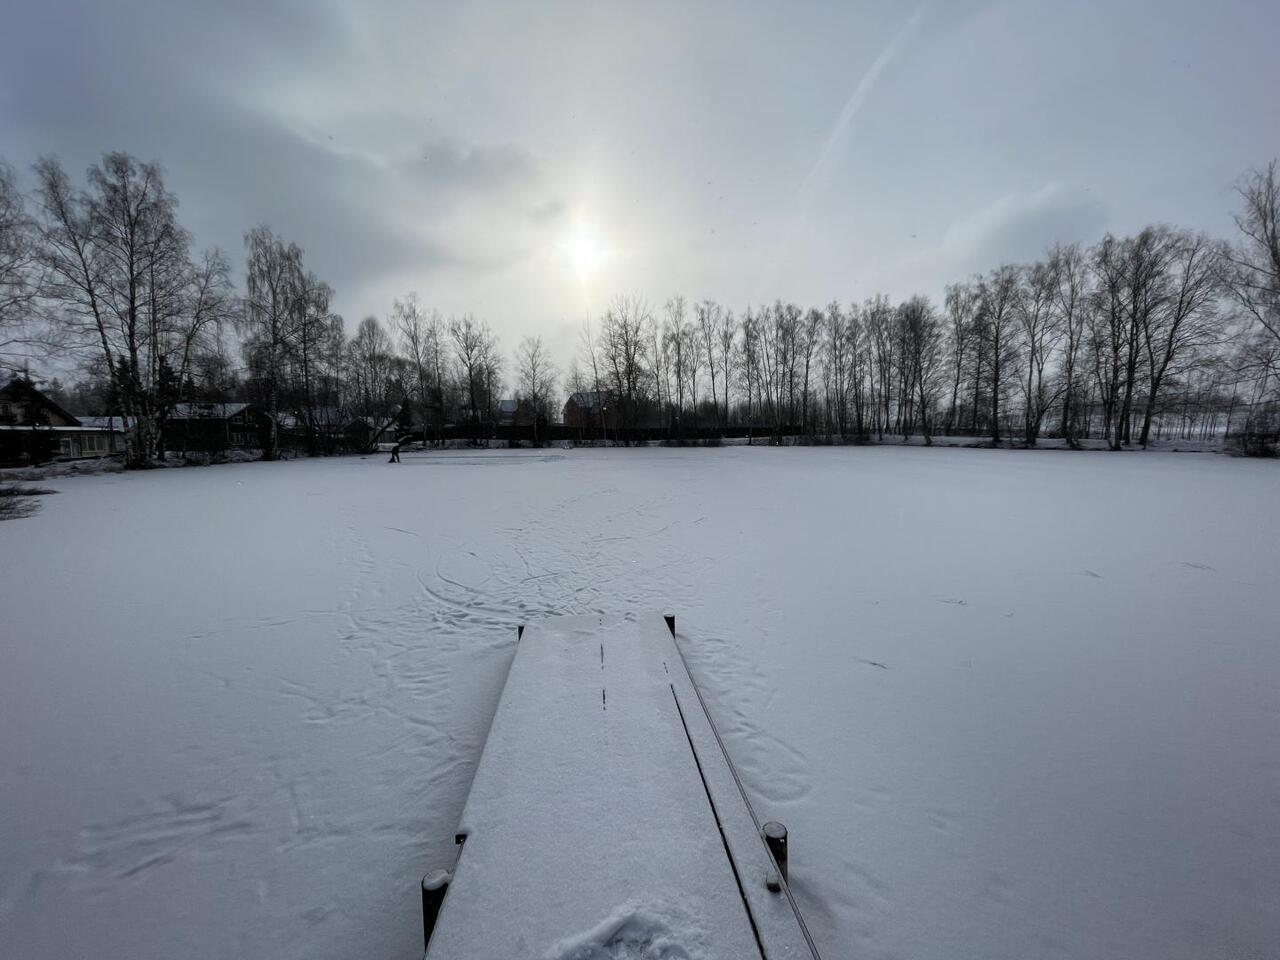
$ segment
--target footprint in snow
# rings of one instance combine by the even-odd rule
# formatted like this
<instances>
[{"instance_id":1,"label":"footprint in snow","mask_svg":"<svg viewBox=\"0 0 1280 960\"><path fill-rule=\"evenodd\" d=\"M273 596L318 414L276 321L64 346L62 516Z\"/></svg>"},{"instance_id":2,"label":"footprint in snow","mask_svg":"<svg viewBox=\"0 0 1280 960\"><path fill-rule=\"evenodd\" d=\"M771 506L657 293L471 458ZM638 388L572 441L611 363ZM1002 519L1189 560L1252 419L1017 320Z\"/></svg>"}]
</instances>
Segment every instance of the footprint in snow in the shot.
<instances>
[{"instance_id":1,"label":"footprint in snow","mask_svg":"<svg viewBox=\"0 0 1280 960\"><path fill-rule=\"evenodd\" d=\"M1206 571L1216 571L1215 567L1205 564L1194 562L1183 561L1182 565L1189 568Z\"/></svg>"},{"instance_id":2,"label":"footprint in snow","mask_svg":"<svg viewBox=\"0 0 1280 960\"><path fill-rule=\"evenodd\" d=\"M938 602L945 604L964 606L967 605L967 600L960 598L947 598L943 599L939 599Z\"/></svg>"},{"instance_id":3,"label":"footprint in snow","mask_svg":"<svg viewBox=\"0 0 1280 960\"><path fill-rule=\"evenodd\" d=\"M688 960L704 956L705 932L700 925L677 909L663 905L651 907L626 902L592 929L560 941L543 954L544 960Z\"/></svg>"},{"instance_id":4,"label":"footprint in snow","mask_svg":"<svg viewBox=\"0 0 1280 960\"><path fill-rule=\"evenodd\" d=\"M1078 571L1076 575L1096 579L1102 579L1101 575L1089 569L1082 569L1084 570Z\"/></svg>"}]
</instances>

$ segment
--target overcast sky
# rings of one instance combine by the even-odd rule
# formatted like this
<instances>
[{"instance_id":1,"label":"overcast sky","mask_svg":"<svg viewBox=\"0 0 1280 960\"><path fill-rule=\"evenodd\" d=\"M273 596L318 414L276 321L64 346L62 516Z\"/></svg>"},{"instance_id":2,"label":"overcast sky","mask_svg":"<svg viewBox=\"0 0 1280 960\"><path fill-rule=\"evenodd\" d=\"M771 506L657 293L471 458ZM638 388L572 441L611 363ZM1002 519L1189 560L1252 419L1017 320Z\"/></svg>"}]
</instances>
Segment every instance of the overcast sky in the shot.
<instances>
[{"instance_id":1,"label":"overcast sky","mask_svg":"<svg viewBox=\"0 0 1280 960\"><path fill-rule=\"evenodd\" d=\"M599 312L616 293L639 293L657 306L671 294L715 298L735 309L778 297L812 305L873 295L941 294L943 284L1002 261L1031 259L1053 240L1087 240L1159 219L1228 235L1235 178L1280 153L1280 4L1273 2L934 2L555 4L330 3L323 0L184 2L10 0L0 23L0 156L25 173L37 155L55 153L76 176L106 149L161 161L199 245L223 247L240 263L245 229L262 221L306 249L308 265L334 286L349 329L365 314L386 315L393 298L413 289L444 313L470 311L492 323L509 350L523 333L542 332L566 360L584 314Z\"/></svg>"}]
</instances>

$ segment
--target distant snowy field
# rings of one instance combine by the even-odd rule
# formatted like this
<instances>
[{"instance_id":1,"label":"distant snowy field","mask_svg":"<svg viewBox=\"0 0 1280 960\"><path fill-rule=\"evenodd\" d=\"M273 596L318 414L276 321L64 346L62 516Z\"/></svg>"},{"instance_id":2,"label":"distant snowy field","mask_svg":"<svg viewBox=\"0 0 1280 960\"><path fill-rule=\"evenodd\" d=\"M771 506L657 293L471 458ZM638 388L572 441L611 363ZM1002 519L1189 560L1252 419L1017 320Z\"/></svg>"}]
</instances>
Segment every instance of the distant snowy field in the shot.
<instances>
[{"instance_id":1,"label":"distant snowy field","mask_svg":"<svg viewBox=\"0 0 1280 960\"><path fill-rule=\"evenodd\" d=\"M453 858L452 835L523 618L575 612L675 611L691 664L761 814L789 824L793 888L826 958L1260 958L1280 955L1280 468L1215 455L880 449L571 450L407 455L399 467L378 458L243 465L56 480L37 517L0 524L0 953L5 958L411 958L421 953L418 877Z\"/></svg>"}]
</instances>

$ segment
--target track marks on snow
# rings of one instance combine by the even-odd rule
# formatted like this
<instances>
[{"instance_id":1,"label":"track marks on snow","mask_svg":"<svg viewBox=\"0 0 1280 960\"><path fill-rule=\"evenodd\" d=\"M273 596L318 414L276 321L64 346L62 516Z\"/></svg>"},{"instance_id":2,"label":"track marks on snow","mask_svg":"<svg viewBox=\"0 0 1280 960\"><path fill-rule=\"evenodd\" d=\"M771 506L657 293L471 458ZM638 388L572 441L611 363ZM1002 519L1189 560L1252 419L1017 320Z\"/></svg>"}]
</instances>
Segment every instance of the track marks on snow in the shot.
<instances>
[{"instance_id":1,"label":"track marks on snow","mask_svg":"<svg viewBox=\"0 0 1280 960\"><path fill-rule=\"evenodd\" d=\"M682 636L679 641L697 675L713 677L713 690L732 691L733 702L724 702L704 687L712 702L717 726L729 740L728 747L734 763L747 779L754 793L774 807L800 802L814 789L811 766L805 753L766 730L758 718L767 711L776 696L776 690L759 669L725 638L713 636L693 638Z\"/></svg>"},{"instance_id":2,"label":"track marks on snow","mask_svg":"<svg viewBox=\"0 0 1280 960\"><path fill-rule=\"evenodd\" d=\"M84 873L88 880L127 881L174 861L181 856L195 852L205 843L220 845L228 840L249 835L256 827L241 799L232 796L200 801L172 793L150 804L141 811L119 820L91 825L83 829L77 837L75 854L63 862L62 866Z\"/></svg>"}]
</instances>

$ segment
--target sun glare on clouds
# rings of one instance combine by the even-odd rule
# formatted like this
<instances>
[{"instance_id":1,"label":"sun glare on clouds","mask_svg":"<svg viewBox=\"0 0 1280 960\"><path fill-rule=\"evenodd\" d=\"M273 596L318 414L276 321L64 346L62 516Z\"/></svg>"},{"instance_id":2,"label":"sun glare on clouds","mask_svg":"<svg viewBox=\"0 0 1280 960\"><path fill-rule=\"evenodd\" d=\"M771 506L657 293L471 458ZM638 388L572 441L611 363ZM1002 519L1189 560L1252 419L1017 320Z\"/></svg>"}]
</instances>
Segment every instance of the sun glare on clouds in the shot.
<instances>
[{"instance_id":1,"label":"sun glare on clouds","mask_svg":"<svg viewBox=\"0 0 1280 960\"><path fill-rule=\"evenodd\" d=\"M559 248L565 263L576 275L579 279L585 281L608 258L610 251L598 232L584 221L578 220L560 243Z\"/></svg>"}]
</instances>

